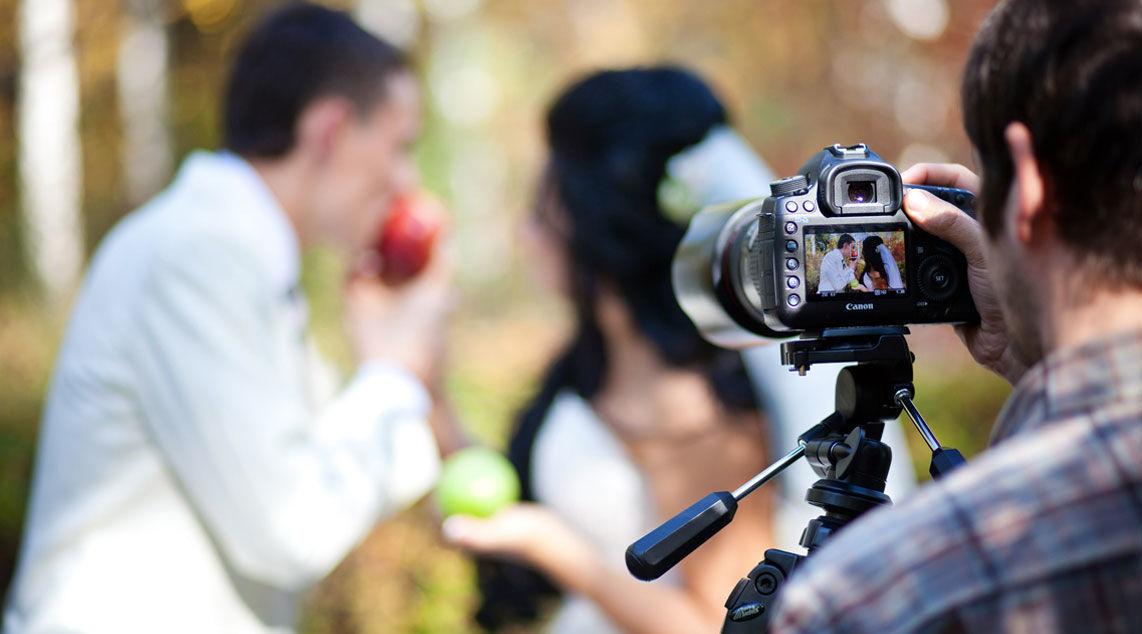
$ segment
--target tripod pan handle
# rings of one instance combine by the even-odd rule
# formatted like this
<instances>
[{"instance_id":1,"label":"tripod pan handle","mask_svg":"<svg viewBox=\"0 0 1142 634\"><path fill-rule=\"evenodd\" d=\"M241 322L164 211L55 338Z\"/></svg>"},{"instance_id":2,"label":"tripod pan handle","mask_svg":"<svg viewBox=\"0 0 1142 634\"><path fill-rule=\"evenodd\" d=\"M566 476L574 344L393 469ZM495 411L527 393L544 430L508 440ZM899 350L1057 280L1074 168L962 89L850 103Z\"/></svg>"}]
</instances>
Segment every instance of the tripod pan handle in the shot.
<instances>
[{"instance_id":1,"label":"tripod pan handle","mask_svg":"<svg viewBox=\"0 0 1142 634\"><path fill-rule=\"evenodd\" d=\"M646 581L657 579L731 521L736 511L738 501L728 492L723 491L709 494L629 546L626 552L627 569L637 578Z\"/></svg>"}]
</instances>

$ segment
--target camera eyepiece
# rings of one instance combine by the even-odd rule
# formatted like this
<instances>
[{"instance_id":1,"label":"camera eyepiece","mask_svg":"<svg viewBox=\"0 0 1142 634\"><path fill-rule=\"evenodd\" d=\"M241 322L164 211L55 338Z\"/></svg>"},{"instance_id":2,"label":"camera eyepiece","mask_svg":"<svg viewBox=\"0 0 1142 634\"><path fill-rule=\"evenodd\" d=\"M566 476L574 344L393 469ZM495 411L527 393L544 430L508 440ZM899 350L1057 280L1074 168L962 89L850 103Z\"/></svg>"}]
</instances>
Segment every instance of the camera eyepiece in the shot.
<instances>
[{"instance_id":1,"label":"camera eyepiece","mask_svg":"<svg viewBox=\"0 0 1142 634\"><path fill-rule=\"evenodd\" d=\"M876 189L874 181L850 181L847 186L847 199L849 203L862 204L876 202Z\"/></svg>"}]
</instances>

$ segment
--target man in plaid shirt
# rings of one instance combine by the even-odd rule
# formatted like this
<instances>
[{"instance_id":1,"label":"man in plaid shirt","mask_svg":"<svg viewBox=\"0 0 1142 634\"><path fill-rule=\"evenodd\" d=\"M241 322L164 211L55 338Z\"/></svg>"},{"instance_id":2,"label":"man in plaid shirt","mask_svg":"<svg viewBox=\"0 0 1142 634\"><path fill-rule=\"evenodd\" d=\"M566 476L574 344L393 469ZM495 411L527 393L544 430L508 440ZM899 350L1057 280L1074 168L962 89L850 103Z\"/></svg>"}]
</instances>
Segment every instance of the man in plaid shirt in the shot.
<instances>
[{"instance_id":1,"label":"man in plaid shirt","mask_svg":"<svg viewBox=\"0 0 1142 634\"><path fill-rule=\"evenodd\" d=\"M904 205L916 224L960 247L968 258L970 285L983 321L959 332L975 358L1017 386L995 426L991 448L974 461L893 508L877 509L848 527L802 564L782 591L772 627L778 632L1142 632L1142 0L1009 0L1001 3L983 25L966 66L963 84L964 125L976 149L982 180L961 166L919 165L904 173L905 182L965 187L981 193L980 225L924 191L909 191Z\"/></svg>"}]
</instances>

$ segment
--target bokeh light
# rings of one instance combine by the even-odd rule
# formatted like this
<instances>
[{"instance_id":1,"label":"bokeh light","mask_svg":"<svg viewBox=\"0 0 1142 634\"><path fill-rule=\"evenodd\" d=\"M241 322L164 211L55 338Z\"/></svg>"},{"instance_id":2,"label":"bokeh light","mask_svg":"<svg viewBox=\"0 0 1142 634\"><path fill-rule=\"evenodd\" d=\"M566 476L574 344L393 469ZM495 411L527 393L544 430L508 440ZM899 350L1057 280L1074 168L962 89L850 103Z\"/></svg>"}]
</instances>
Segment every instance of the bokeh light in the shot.
<instances>
[{"instance_id":1,"label":"bokeh light","mask_svg":"<svg viewBox=\"0 0 1142 634\"><path fill-rule=\"evenodd\" d=\"M902 32L909 37L919 40L931 41L940 38L947 26L949 18L949 8L946 0L887 0L888 11L893 20Z\"/></svg>"},{"instance_id":2,"label":"bokeh light","mask_svg":"<svg viewBox=\"0 0 1142 634\"><path fill-rule=\"evenodd\" d=\"M239 0L182 0L185 8L195 26L202 31L209 32L217 30L237 9Z\"/></svg>"},{"instance_id":3,"label":"bokeh light","mask_svg":"<svg viewBox=\"0 0 1142 634\"><path fill-rule=\"evenodd\" d=\"M354 6L354 14L358 21L364 28L401 48L410 48L415 44L421 25L420 14L414 0L361 0Z\"/></svg>"}]
</instances>

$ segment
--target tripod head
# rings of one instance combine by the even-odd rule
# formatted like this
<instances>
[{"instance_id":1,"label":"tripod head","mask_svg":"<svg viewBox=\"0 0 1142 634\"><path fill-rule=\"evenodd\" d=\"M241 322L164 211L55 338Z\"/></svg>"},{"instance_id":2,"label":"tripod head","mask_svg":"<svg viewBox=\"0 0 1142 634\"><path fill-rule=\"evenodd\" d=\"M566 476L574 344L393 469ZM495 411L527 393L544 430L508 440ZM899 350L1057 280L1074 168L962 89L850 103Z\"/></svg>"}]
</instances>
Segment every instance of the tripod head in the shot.
<instances>
[{"instance_id":1,"label":"tripod head","mask_svg":"<svg viewBox=\"0 0 1142 634\"><path fill-rule=\"evenodd\" d=\"M808 491L805 499L825 512L807 525L800 542L810 554L829 537L853 519L875 506L892 503L883 490L891 462L891 449L880 441L885 419L897 418L903 410L908 413L933 452L932 473L939 476L964 461L956 450L941 448L913 405L912 363L914 359L903 336L909 332L905 327L839 328L803 335L801 339L786 342L781 345L782 362L803 375L816 363L853 363L840 371L835 388L835 411L798 438L798 446L733 492L712 492L628 547L626 554L627 569L636 577L648 581L659 577L732 521L740 500L803 456L820 478ZM767 608L776 596L777 589L803 556L774 549L765 552L765 559L737 584L726 603L727 618L722 632L763 631L768 621Z\"/></svg>"}]
</instances>

